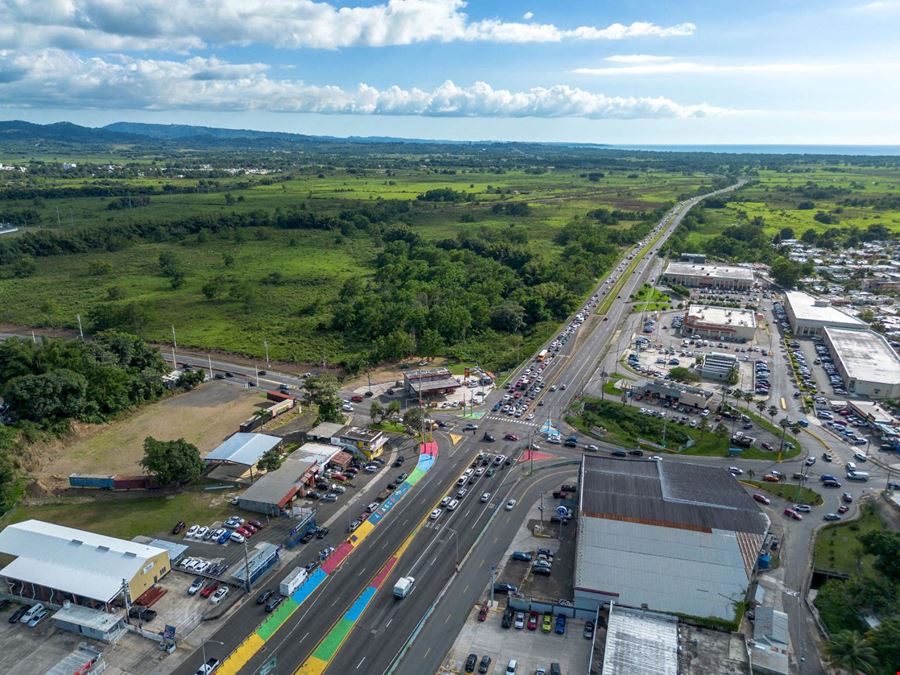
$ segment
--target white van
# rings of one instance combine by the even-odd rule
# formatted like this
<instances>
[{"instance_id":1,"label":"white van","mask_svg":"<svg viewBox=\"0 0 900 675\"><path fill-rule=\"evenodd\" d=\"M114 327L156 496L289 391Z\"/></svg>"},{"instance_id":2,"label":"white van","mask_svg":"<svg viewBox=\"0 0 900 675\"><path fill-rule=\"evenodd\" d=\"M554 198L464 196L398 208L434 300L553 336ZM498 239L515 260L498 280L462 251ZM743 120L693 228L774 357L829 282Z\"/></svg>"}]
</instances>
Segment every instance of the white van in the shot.
<instances>
[{"instance_id":1,"label":"white van","mask_svg":"<svg viewBox=\"0 0 900 675\"><path fill-rule=\"evenodd\" d=\"M516 659L510 659L508 663L507 668L504 675L515 675L517 668L517 663Z\"/></svg>"},{"instance_id":2,"label":"white van","mask_svg":"<svg viewBox=\"0 0 900 675\"><path fill-rule=\"evenodd\" d=\"M20 622L26 624L42 612L46 612L45 608L40 602L34 605L20 618Z\"/></svg>"},{"instance_id":3,"label":"white van","mask_svg":"<svg viewBox=\"0 0 900 675\"><path fill-rule=\"evenodd\" d=\"M870 476L868 472L862 471L857 471L853 472L848 472L847 476L848 480L852 480L864 482L868 481Z\"/></svg>"}]
</instances>

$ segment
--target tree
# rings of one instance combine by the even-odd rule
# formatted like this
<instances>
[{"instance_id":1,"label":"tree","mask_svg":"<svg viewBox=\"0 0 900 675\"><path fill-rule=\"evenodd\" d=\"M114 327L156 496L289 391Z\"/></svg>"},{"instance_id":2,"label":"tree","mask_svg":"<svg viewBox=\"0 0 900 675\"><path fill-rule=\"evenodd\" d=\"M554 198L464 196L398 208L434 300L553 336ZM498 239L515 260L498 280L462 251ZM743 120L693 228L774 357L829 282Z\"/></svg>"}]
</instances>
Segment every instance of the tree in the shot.
<instances>
[{"instance_id":1,"label":"tree","mask_svg":"<svg viewBox=\"0 0 900 675\"><path fill-rule=\"evenodd\" d=\"M23 278L32 276L36 271L37 267L33 260L30 256L23 256L17 260L13 266L13 275L17 278Z\"/></svg>"},{"instance_id":2,"label":"tree","mask_svg":"<svg viewBox=\"0 0 900 675\"><path fill-rule=\"evenodd\" d=\"M399 414L401 410L401 405L398 400L394 399L389 402L386 408L385 413L383 418L390 418L394 416Z\"/></svg>"},{"instance_id":3,"label":"tree","mask_svg":"<svg viewBox=\"0 0 900 675\"><path fill-rule=\"evenodd\" d=\"M771 269L773 279L781 286L785 288L791 288L795 286L800 277L801 270L799 264L782 256L778 256L772 264Z\"/></svg>"},{"instance_id":4,"label":"tree","mask_svg":"<svg viewBox=\"0 0 900 675\"><path fill-rule=\"evenodd\" d=\"M47 425L55 421L79 417L85 408L88 384L87 380L82 374L66 368L59 368L46 373L25 375L13 378L7 382L3 390L3 397L16 417Z\"/></svg>"},{"instance_id":5,"label":"tree","mask_svg":"<svg viewBox=\"0 0 900 675\"><path fill-rule=\"evenodd\" d=\"M425 412L423 408L416 406L408 409L403 416L403 422L406 426L418 431L422 426L425 416Z\"/></svg>"},{"instance_id":6,"label":"tree","mask_svg":"<svg viewBox=\"0 0 900 675\"><path fill-rule=\"evenodd\" d=\"M110 274L113 270L112 264L106 260L94 260L89 263L88 270L89 275L94 276L104 276Z\"/></svg>"},{"instance_id":7,"label":"tree","mask_svg":"<svg viewBox=\"0 0 900 675\"><path fill-rule=\"evenodd\" d=\"M517 303L513 302L505 302L494 308L491 313L491 326L498 330L511 333L521 330L525 325L525 311L523 307Z\"/></svg>"},{"instance_id":8,"label":"tree","mask_svg":"<svg viewBox=\"0 0 900 675\"><path fill-rule=\"evenodd\" d=\"M45 318L46 325L51 326L53 325L53 318L59 311L59 306L55 299L51 298L46 298L41 304L39 309Z\"/></svg>"},{"instance_id":9,"label":"tree","mask_svg":"<svg viewBox=\"0 0 900 675\"><path fill-rule=\"evenodd\" d=\"M257 464L259 470L268 472L277 470L283 462L283 456L278 448L271 448L261 457Z\"/></svg>"},{"instance_id":10,"label":"tree","mask_svg":"<svg viewBox=\"0 0 900 675\"><path fill-rule=\"evenodd\" d=\"M307 400L317 406L318 412L316 424L323 422L343 423L344 419L341 408L342 402L337 392L337 383L331 375L319 375L306 378L305 386L307 393Z\"/></svg>"},{"instance_id":11,"label":"tree","mask_svg":"<svg viewBox=\"0 0 900 675\"><path fill-rule=\"evenodd\" d=\"M695 371L685 367L677 366L668 371L670 379L680 382L696 382L700 381L700 375Z\"/></svg>"},{"instance_id":12,"label":"tree","mask_svg":"<svg viewBox=\"0 0 900 675\"><path fill-rule=\"evenodd\" d=\"M373 423L377 423L379 420L384 418L385 412L384 408L379 401L373 400L370 406L369 414L371 419Z\"/></svg>"},{"instance_id":13,"label":"tree","mask_svg":"<svg viewBox=\"0 0 900 675\"><path fill-rule=\"evenodd\" d=\"M887 531L883 532L873 531L860 536L860 540L866 552L875 556L874 567L890 579L894 581L900 581L900 558L897 554L900 549L900 533Z\"/></svg>"},{"instance_id":14,"label":"tree","mask_svg":"<svg viewBox=\"0 0 900 675\"><path fill-rule=\"evenodd\" d=\"M205 298L210 301L215 299L219 294L222 288L222 285L219 279L212 279L203 284L201 290Z\"/></svg>"},{"instance_id":15,"label":"tree","mask_svg":"<svg viewBox=\"0 0 900 675\"><path fill-rule=\"evenodd\" d=\"M825 647L827 658L830 665L847 671L853 675L861 673L873 673L876 665L876 657L875 650L866 644L861 635L855 631L845 630L835 634Z\"/></svg>"},{"instance_id":16,"label":"tree","mask_svg":"<svg viewBox=\"0 0 900 675\"><path fill-rule=\"evenodd\" d=\"M148 435L144 442L144 456L140 463L142 467L146 470L162 485L189 483L199 478L203 474L204 464L197 447L181 438L174 441L160 441Z\"/></svg>"},{"instance_id":17,"label":"tree","mask_svg":"<svg viewBox=\"0 0 900 675\"><path fill-rule=\"evenodd\" d=\"M734 385L738 383L739 379L739 373L737 367L732 367L729 371L726 382L730 385Z\"/></svg>"},{"instance_id":18,"label":"tree","mask_svg":"<svg viewBox=\"0 0 900 675\"><path fill-rule=\"evenodd\" d=\"M867 642L875 652L878 659L886 671L891 664L900 664L900 617L894 616L883 620L877 628L869 632Z\"/></svg>"},{"instance_id":19,"label":"tree","mask_svg":"<svg viewBox=\"0 0 900 675\"><path fill-rule=\"evenodd\" d=\"M232 254L228 253L223 253L223 263L224 267L229 268L233 267L235 262L235 258Z\"/></svg>"},{"instance_id":20,"label":"tree","mask_svg":"<svg viewBox=\"0 0 900 675\"><path fill-rule=\"evenodd\" d=\"M756 406L760 413L764 412L765 408L766 408L766 404L764 400L760 400L756 402Z\"/></svg>"}]
</instances>

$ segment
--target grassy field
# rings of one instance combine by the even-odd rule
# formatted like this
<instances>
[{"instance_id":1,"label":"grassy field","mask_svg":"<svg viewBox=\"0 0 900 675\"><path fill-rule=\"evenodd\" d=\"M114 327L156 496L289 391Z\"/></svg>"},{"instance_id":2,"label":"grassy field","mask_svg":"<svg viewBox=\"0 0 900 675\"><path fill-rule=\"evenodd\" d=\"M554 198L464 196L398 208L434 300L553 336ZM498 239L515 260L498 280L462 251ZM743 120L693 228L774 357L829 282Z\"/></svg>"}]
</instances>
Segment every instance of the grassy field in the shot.
<instances>
[{"instance_id":1,"label":"grassy field","mask_svg":"<svg viewBox=\"0 0 900 675\"><path fill-rule=\"evenodd\" d=\"M864 508L859 518L852 521L829 524L820 531L815 543L814 554L814 568L851 575L860 572L867 574L872 573L873 556L863 555L859 537L869 532L886 530L885 525L874 510L870 508Z\"/></svg>"},{"instance_id":2,"label":"grassy field","mask_svg":"<svg viewBox=\"0 0 900 675\"><path fill-rule=\"evenodd\" d=\"M209 492L198 490L186 491L172 496L143 498L100 496L89 502L72 501L46 505L18 506L0 518L0 527L30 519L36 519L130 540L136 535L159 535L168 534L175 523L182 519L187 523L208 523L225 520L236 508L228 503L232 494L221 491Z\"/></svg>"},{"instance_id":3,"label":"grassy field","mask_svg":"<svg viewBox=\"0 0 900 675\"><path fill-rule=\"evenodd\" d=\"M795 484L785 483L775 483L751 480L741 481L753 486L757 489L767 492L787 501L799 504L807 504L811 506L816 506L821 505L824 501L822 497L817 491L804 487L799 487ZM805 517L812 517L817 514L806 514Z\"/></svg>"},{"instance_id":4,"label":"grassy field","mask_svg":"<svg viewBox=\"0 0 900 675\"><path fill-rule=\"evenodd\" d=\"M651 312L662 311L672 308L671 300L669 295L662 292L648 284L644 284L633 297L633 301L632 312Z\"/></svg>"}]
</instances>

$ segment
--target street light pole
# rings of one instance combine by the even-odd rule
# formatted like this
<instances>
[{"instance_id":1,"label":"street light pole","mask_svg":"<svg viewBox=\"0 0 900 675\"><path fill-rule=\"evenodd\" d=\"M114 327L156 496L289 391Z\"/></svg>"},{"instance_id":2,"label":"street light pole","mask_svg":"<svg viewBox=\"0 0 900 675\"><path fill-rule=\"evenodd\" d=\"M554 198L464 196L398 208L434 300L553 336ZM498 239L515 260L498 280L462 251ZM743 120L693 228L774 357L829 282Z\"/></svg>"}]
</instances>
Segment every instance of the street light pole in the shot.
<instances>
[{"instance_id":1,"label":"street light pole","mask_svg":"<svg viewBox=\"0 0 900 675\"><path fill-rule=\"evenodd\" d=\"M201 642L201 649L203 661L204 668L207 662L207 658L205 650L205 644L212 642L224 647L225 643L217 640L209 639Z\"/></svg>"}]
</instances>

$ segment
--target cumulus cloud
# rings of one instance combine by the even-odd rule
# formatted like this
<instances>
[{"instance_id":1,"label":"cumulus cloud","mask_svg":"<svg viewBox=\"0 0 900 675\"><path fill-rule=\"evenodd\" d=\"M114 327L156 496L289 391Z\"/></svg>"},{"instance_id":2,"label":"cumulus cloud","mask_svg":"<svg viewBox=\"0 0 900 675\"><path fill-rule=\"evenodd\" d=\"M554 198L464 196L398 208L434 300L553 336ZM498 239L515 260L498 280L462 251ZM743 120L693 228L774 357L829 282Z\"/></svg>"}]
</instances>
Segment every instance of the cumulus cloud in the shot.
<instances>
[{"instance_id":1,"label":"cumulus cloud","mask_svg":"<svg viewBox=\"0 0 900 675\"><path fill-rule=\"evenodd\" d=\"M528 11L524 13L522 18L525 20L530 20L534 17L534 13L530 11Z\"/></svg>"},{"instance_id":2,"label":"cumulus cloud","mask_svg":"<svg viewBox=\"0 0 900 675\"><path fill-rule=\"evenodd\" d=\"M210 46L264 44L285 48L318 48L331 49L355 46L376 47L434 41L558 42L564 40L618 40L635 37L667 37L692 35L695 29L693 24L683 23L667 27L645 22L564 29L551 24L507 22L497 18L473 21L463 11L467 4L462 0L388 0L385 4L351 7L313 0L105 0L0 0L0 47L82 49L105 51L150 50L184 52ZM525 21L534 15L527 12Z\"/></svg>"},{"instance_id":3,"label":"cumulus cloud","mask_svg":"<svg viewBox=\"0 0 900 675\"><path fill-rule=\"evenodd\" d=\"M661 97L629 97L609 96L566 85L536 87L521 91L497 89L482 81L463 87L449 80L431 90L393 86L381 89L363 83L352 89L328 85L312 85L300 80L272 79L261 64L232 64L213 58L193 58L182 61L131 58L127 56L84 58L62 50L47 49L32 53L0 53L0 72L15 73L14 77L0 79L0 99L6 106L166 110L182 109L232 111L263 110L276 112L463 117L533 117L552 118L575 117L596 119L683 118L725 112L705 103L686 105Z\"/></svg>"}]
</instances>

